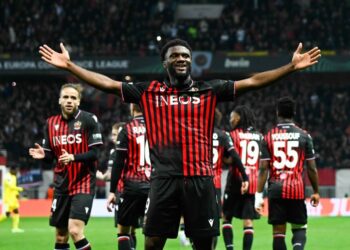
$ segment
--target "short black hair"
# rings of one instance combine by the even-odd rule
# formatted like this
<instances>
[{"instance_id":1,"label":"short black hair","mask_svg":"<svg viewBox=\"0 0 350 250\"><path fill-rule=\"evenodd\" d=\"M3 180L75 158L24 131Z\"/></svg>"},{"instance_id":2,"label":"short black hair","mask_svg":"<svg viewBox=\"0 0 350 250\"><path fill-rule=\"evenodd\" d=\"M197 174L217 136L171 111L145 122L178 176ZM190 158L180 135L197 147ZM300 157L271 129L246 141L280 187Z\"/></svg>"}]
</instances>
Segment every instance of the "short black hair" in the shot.
<instances>
[{"instance_id":1,"label":"short black hair","mask_svg":"<svg viewBox=\"0 0 350 250\"><path fill-rule=\"evenodd\" d=\"M252 110L248 107L244 105L241 105L234 108L236 109L232 110L237 113L240 117L240 119L237 125L237 128L247 129L250 127L254 128L256 127L255 116Z\"/></svg>"},{"instance_id":2,"label":"short black hair","mask_svg":"<svg viewBox=\"0 0 350 250\"><path fill-rule=\"evenodd\" d=\"M277 101L277 112L279 117L284 118L289 118L289 119L293 118L296 112L296 104L294 100L289 96L287 96L285 97L279 98Z\"/></svg>"},{"instance_id":3,"label":"short black hair","mask_svg":"<svg viewBox=\"0 0 350 250\"><path fill-rule=\"evenodd\" d=\"M190 52L191 56L192 54L192 49L188 43L184 40L180 39L175 39L168 41L161 49L160 54L162 63L165 59L165 56L167 52L170 47L179 46L183 46L187 48Z\"/></svg>"}]
</instances>

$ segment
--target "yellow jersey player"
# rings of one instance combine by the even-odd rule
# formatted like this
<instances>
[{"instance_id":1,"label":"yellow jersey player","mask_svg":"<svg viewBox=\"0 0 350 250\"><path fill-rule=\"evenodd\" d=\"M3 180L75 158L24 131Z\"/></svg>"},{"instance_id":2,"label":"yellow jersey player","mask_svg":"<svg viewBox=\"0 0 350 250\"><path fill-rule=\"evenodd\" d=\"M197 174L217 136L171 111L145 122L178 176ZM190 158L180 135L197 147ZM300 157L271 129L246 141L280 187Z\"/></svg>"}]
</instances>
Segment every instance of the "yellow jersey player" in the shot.
<instances>
[{"instance_id":1,"label":"yellow jersey player","mask_svg":"<svg viewBox=\"0 0 350 250\"><path fill-rule=\"evenodd\" d=\"M7 174L6 174L4 182L4 208L6 212L6 217L2 217L1 216L0 221L4 220L12 214L12 232L15 233L20 233L24 232L24 230L19 228L19 222L20 218L19 211L19 193L23 191L23 188L17 186L17 168L11 165L10 170Z\"/></svg>"}]
</instances>

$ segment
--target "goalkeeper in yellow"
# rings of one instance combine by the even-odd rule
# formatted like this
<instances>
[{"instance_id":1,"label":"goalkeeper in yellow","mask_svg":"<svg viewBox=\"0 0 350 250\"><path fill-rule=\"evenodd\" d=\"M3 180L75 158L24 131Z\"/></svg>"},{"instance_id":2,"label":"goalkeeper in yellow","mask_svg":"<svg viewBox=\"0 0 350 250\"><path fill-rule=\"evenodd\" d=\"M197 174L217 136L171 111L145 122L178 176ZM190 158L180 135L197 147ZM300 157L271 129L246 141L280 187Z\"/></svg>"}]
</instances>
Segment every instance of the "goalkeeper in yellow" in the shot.
<instances>
[{"instance_id":1,"label":"goalkeeper in yellow","mask_svg":"<svg viewBox=\"0 0 350 250\"><path fill-rule=\"evenodd\" d=\"M17 168L13 166L11 168L10 166L10 171L6 174L4 182L4 195L3 200L4 208L6 212L6 217L2 215L1 214L0 221L1 221L5 219L11 215L12 213L12 232L15 233L21 233L25 230L20 229L19 226L20 215L19 214L19 193L23 191L23 188L17 186Z\"/></svg>"}]
</instances>

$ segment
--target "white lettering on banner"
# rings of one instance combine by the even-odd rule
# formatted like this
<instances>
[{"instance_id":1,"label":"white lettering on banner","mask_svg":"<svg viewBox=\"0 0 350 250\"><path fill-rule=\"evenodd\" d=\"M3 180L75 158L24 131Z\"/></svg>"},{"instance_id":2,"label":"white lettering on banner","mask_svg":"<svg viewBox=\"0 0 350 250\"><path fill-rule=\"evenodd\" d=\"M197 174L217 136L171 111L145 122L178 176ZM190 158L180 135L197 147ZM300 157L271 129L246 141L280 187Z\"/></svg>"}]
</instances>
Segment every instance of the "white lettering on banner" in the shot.
<instances>
[{"instance_id":1,"label":"white lettering on banner","mask_svg":"<svg viewBox=\"0 0 350 250\"><path fill-rule=\"evenodd\" d=\"M81 61L77 60L79 61L75 61L76 64L81 67L86 68L93 68L94 64L93 66L93 60L79 60Z\"/></svg>"},{"instance_id":2,"label":"white lettering on banner","mask_svg":"<svg viewBox=\"0 0 350 250\"><path fill-rule=\"evenodd\" d=\"M75 144L74 143L80 144L82 142L81 135L82 134L78 134L72 135L74 134L68 134L70 135L54 136L53 138L53 142L54 146L59 145Z\"/></svg>"},{"instance_id":3,"label":"white lettering on banner","mask_svg":"<svg viewBox=\"0 0 350 250\"><path fill-rule=\"evenodd\" d=\"M248 60L244 60L246 59L240 58L239 60L229 59L231 58L226 58L224 65L225 68L249 68L250 66L250 61Z\"/></svg>"},{"instance_id":4,"label":"white lettering on banner","mask_svg":"<svg viewBox=\"0 0 350 250\"><path fill-rule=\"evenodd\" d=\"M344 198L342 199L341 200L341 206L340 215L345 216L350 216L350 206L349 206L350 204L348 199Z\"/></svg>"},{"instance_id":5,"label":"white lettering on banner","mask_svg":"<svg viewBox=\"0 0 350 250\"><path fill-rule=\"evenodd\" d=\"M36 65L35 61L5 61L3 67L4 65L4 69L12 70L17 69L36 69Z\"/></svg>"},{"instance_id":6,"label":"white lettering on banner","mask_svg":"<svg viewBox=\"0 0 350 250\"><path fill-rule=\"evenodd\" d=\"M195 104L195 105L200 103L200 97L196 96L181 96L172 95L168 96L156 96L156 103L157 107L159 107L164 105L166 106L171 105L186 105L190 103Z\"/></svg>"},{"instance_id":7,"label":"white lettering on banner","mask_svg":"<svg viewBox=\"0 0 350 250\"><path fill-rule=\"evenodd\" d=\"M275 134L272 134L272 138L274 141L279 140L298 140L300 137L300 133L279 133Z\"/></svg>"},{"instance_id":8,"label":"white lettering on banner","mask_svg":"<svg viewBox=\"0 0 350 250\"><path fill-rule=\"evenodd\" d=\"M129 67L129 61L127 60L98 60L100 61L96 61L95 64L97 69L128 69Z\"/></svg>"}]
</instances>

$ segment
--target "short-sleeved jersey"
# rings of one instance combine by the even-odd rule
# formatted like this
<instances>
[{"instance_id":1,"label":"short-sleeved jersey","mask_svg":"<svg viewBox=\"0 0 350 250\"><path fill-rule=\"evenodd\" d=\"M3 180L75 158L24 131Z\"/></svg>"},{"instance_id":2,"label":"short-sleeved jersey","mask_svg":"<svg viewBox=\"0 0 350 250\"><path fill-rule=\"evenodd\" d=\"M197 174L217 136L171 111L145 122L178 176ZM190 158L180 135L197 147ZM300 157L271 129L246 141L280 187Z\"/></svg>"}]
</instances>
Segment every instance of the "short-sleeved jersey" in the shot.
<instances>
[{"instance_id":1,"label":"short-sleeved jersey","mask_svg":"<svg viewBox=\"0 0 350 250\"><path fill-rule=\"evenodd\" d=\"M124 101L139 104L143 111L146 124L148 138L152 165L152 177L187 176L213 176L212 159L212 139L214 123L214 115L217 102L222 101L233 101L235 89L233 81L216 80L211 81L192 81L190 85L179 88L172 87L169 83L156 81L132 84L126 83L122 83L122 96Z\"/></svg>"},{"instance_id":2,"label":"short-sleeved jersey","mask_svg":"<svg viewBox=\"0 0 350 250\"><path fill-rule=\"evenodd\" d=\"M9 172L7 173L6 174L4 180L4 203L9 203L16 199L19 194L23 189L22 187L18 187L17 184L17 177Z\"/></svg>"},{"instance_id":3,"label":"short-sleeved jersey","mask_svg":"<svg viewBox=\"0 0 350 250\"><path fill-rule=\"evenodd\" d=\"M269 156L267 157L262 157L262 160L269 160L269 168L268 195L272 198L295 199L304 199L304 192L303 173L305 160L311 160L315 158L313 143L311 136L305 131L298 127L293 123L281 123L267 132L265 138L267 145L265 149Z\"/></svg>"},{"instance_id":4,"label":"short-sleeved jersey","mask_svg":"<svg viewBox=\"0 0 350 250\"><path fill-rule=\"evenodd\" d=\"M108 168L111 172L113 168L114 163L115 164L116 164L116 160L117 152L115 147L110 150L108 162ZM117 187L116 189L118 193L122 193L124 187L123 178L120 178L118 182ZM122 174L121 176L123 176L123 171Z\"/></svg>"},{"instance_id":5,"label":"short-sleeved jersey","mask_svg":"<svg viewBox=\"0 0 350 250\"><path fill-rule=\"evenodd\" d=\"M248 194L254 194L257 190L258 168L259 170L261 151L262 145L264 142L263 135L251 127L247 129L238 128L231 131L230 135L233 141L236 152L238 153L240 157L246 173L249 179L249 185ZM238 168L230 168L230 172L229 175L232 181L236 181L237 183L236 188L238 193L240 192L241 184L241 175Z\"/></svg>"},{"instance_id":6,"label":"short-sleeved jersey","mask_svg":"<svg viewBox=\"0 0 350 250\"><path fill-rule=\"evenodd\" d=\"M213 141L213 160L214 180L214 184L217 189L221 189L221 176L222 172L223 158L224 156L228 156L228 151L230 150L234 150L234 146L230 136L228 133L215 127L214 126Z\"/></svg>"},{"instance_id":7,"label":"short-sleeved jersey","mask_svg":"<svg viewBox=\"0 0 350 250\"><path fill-rule=\"evenodd\" d=\"M103 144L102 137L99 124L96 116L90 113L80 110L78 110L73 117L67 120L61 115L52 116L47 119L46 126L44 133L43 147L45 151L51 152L57 160L56 165L54 168L54 180L55 192L59 194L65 194L72 195L81 193L90 194L95 194L96 177L97 161L87 161L79 162L73 161L66 165L59 163L58 160L64 148L69 154L80 154L88 152L90 147Z\"/></svg>"},{"instance_id":8,"label":"short-sleeved jersey","mask_svg":"<svg viewBox=\"0 0 350 250\"><path fill-rule=\"evenodd\" d=\"M118 151L127 151L127 157L125 163L123 167L123 171L122 175L124 186L124 191L127 192L138 193L143 192L148 193L150 185L149 183L151 171L151 167L149 155L149 149L146 134L146 129L144 119L142 116L137 116L131 121L125 124L120 131L117 138L117 143L116 150L118 155Z\"/></svg>"}]
</instances>

